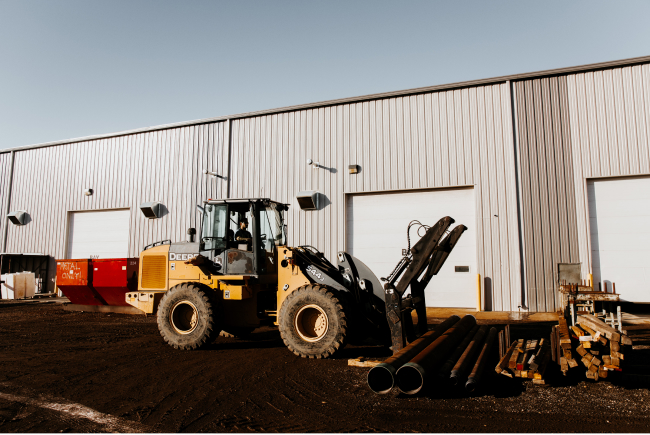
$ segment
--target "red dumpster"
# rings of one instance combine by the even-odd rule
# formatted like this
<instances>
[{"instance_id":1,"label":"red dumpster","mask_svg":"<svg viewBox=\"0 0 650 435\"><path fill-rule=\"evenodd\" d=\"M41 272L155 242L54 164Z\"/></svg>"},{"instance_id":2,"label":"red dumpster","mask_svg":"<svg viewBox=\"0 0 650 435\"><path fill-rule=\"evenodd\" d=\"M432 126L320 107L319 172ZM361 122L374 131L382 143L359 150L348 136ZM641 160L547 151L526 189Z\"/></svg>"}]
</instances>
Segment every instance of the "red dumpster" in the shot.
<instances>
[{"instance_id":1,"label":"red dumpster","mask_svg":"<svg viewBox=\"0 0 650 435\"><path fill-rule=\"evenodd\" d=\"M87 305L105 305L100 295L95 292L92 287L92 271L91 260L87 259L71 259L69 260L57 260L57 286L68 299L74 304Z\"/></svg>"},{"instance_id":2,"label":"red dumpster","mask_svg":"<svg viewBox=\"0 0 650 435\"><path fill-rule=\"evenodd\" d=\"M128 306L125 300L125 293L132 291L137 291L138 270L139 258L116 258L114 259L98 259L92 260L93 276L92 286L99 295L103 298L107 305Z\"/></svg>"}]
</instances>

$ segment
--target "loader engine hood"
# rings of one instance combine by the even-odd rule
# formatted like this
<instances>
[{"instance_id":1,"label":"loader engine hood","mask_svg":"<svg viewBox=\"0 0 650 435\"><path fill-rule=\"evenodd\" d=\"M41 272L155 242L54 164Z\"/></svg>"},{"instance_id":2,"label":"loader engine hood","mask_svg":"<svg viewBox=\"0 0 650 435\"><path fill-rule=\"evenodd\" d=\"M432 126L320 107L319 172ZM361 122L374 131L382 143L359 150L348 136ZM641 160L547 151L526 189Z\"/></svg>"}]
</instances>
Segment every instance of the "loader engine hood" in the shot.
<instances>
[{"instance_id":1,"label":"loader engine hood","mask_svg":"<svg viewBox=\"0 0 650 435\"><path fill-rule=\"evenodd\" d=\"M180 242L176 243L171 243L169 250L169 261L186 261L199 255L199 250L200 244L197 242Z\"/></svg>"}]
</instances>

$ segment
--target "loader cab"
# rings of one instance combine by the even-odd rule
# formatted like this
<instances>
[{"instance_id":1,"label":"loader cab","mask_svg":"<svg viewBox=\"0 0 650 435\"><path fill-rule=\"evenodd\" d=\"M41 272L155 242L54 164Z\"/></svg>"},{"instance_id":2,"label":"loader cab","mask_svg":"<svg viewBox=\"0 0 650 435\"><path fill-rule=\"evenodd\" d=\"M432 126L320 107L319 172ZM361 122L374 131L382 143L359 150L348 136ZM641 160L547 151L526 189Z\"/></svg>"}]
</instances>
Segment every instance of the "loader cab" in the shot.
<instances>
[{"instance_id":1,"label":"loader cab","mask_svg":"<svg viewBox=\"0 0 650 435\"><path fill-rule=\"evenodd\" d=\"M204 202L200 242L200 251L202 255L211 259L219 274L234 275L264 275L277 273L277 246L286 246L286 236L283 213L289 206L267 199L229 199L227 200L209 200Z\"/></svg>"}]
</instances>

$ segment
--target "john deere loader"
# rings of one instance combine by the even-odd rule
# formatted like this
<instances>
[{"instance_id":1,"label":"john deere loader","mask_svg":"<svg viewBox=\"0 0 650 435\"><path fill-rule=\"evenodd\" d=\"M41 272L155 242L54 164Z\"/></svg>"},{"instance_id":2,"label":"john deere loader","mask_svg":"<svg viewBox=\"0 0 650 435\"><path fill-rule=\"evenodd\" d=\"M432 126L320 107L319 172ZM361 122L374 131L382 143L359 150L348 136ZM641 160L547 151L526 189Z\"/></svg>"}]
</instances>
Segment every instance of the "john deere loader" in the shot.
<instances>
[{"instance_id":1,"label":"john deere loader","mask_svg":"<svg viewBox=\"0 0 650 435\"><path fill-rule=\"evenodd\" d=\"M262 198L247 199L207 200L199 209L203 215L199 241L175 242L167 240L149 245L141 252L138 291L126 293L126 302L147 313L156 313L159 331L166 342L177 349L198 349L211 343L222 330L234 335L245 335L261 325L277 325L284 342L291 351L304 358L324 358L332 356L351 340L361 340L373 335L391 345L394 353L426 331L424 288L438 271L466 228L462 224L448 231L454 220L446 216L431 227L423 226L426 232L398 263L383 285L371 270L359 260L345 252L338 252L336 265L329 262L320 251L310 246L287 247L283 214L289 205ZM414 309L417 314L417 326L413 324L411 313Z\"/></svg>"}]
</instances>

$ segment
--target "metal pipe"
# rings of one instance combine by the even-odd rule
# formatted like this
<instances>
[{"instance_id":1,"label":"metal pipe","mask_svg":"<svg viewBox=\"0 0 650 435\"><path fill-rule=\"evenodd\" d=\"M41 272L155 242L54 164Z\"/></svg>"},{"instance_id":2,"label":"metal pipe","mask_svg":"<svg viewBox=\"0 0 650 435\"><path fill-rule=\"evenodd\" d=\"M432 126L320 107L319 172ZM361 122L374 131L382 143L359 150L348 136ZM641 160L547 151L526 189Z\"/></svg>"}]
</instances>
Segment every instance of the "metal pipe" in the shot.
<instances>
[{"instance_id":1,"label":"metal pipe","mask_svg":"<svg viewBox=\"0 0 650 435\"><path fill-rule=\"evenodd\" d=\"M490 351L492 350L493 344L497 334L497 329L492 326L480 354L477 360L465 386L466 390L470 391L474 391L481 377L490 355Z\"/></svg>"},{"instance_id":2,"label":"metal pipe","mask_svg":"<svg viewBox=\"0 0 650 435\"><path fill-rule=\"evenodd\" d=\"M480 326L475 325L465 337L461 343L457 346L455 350L448 359L438 372L438 376L447 381L449 380L450 373L452 369L463 353L478 330Z\"/></svg>"},{"instance_id":3,"label":"metal pipe","mask_svg":"<svg viewBox=\"0 0 650 435\"><path fill-rule=\"evenodd\" d=\"M454 385L458 384L460 378L462 378L474 360L474 356L478 351L488 330L486 324L480 327L463 353L452 369L450 375L450 383Z\"/></svg>"},{"instance_id":4,"label":"metal pipe","mask_svg":"<svg viewBox=\"0 0 650 435\"><path fill-rule=\"evenodd\" d=\"M395 378L398 387L403 393L412 395L417 393L423 389L428 379L428 373L432 373L445 358L453 347L458 344L476 324L476 320L474 316L470 315L466 315L457 323L418 354L410 361L397 370Z\"/></svg>"},{"instance_id":5,"label":"metal pipe","mask_svg":"<svg viewBox=\"0 0 650 435\"><path fill-rule=\"evenodd\" d=\"M403 365L409 361L431 343L439 337L446 331L460 320L460 316L452 315L433 330L426 333L416 340L411 343L400 351L376 366L370 369L367 376L367 381L368 385L372 391L378 394L387 394L393 387L395 382L394 377L397 370Z\"/></svg>"}]
</instances>

